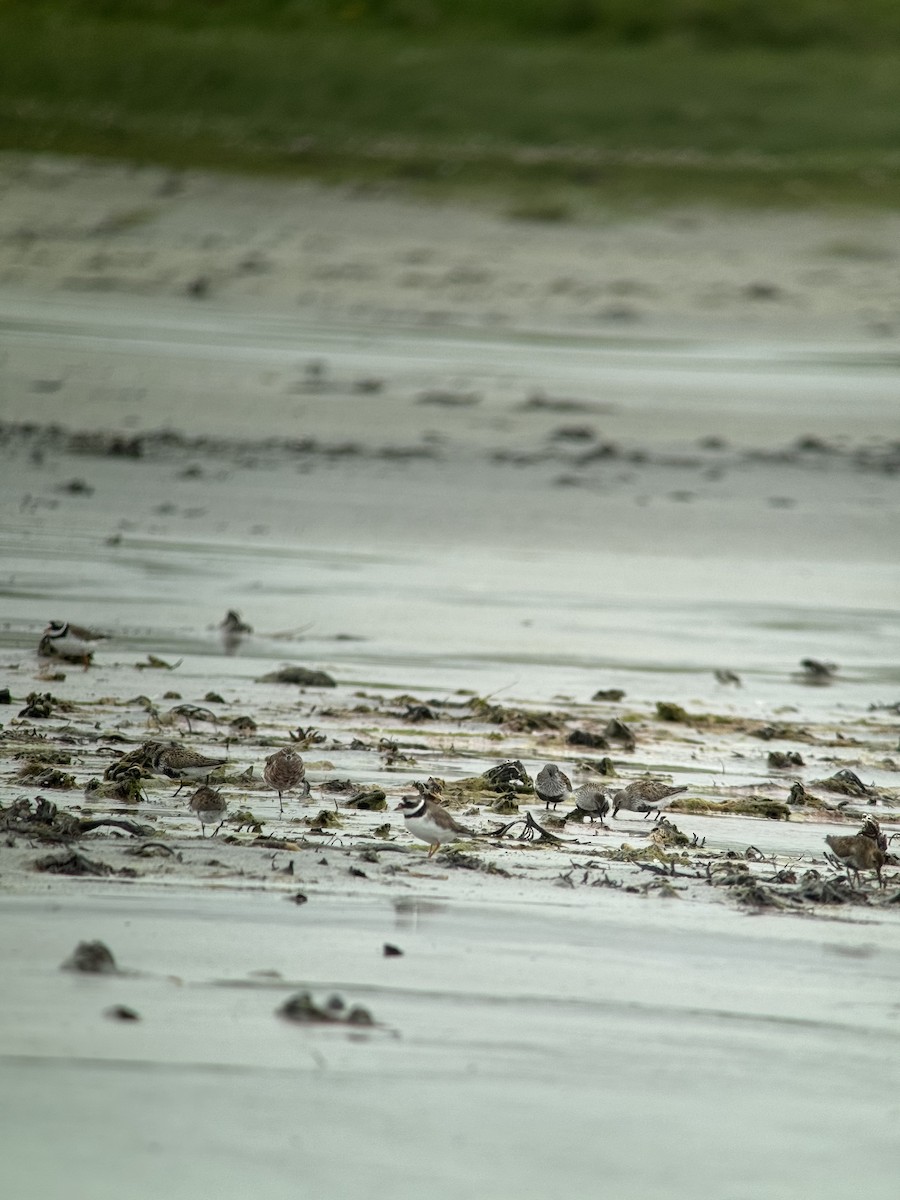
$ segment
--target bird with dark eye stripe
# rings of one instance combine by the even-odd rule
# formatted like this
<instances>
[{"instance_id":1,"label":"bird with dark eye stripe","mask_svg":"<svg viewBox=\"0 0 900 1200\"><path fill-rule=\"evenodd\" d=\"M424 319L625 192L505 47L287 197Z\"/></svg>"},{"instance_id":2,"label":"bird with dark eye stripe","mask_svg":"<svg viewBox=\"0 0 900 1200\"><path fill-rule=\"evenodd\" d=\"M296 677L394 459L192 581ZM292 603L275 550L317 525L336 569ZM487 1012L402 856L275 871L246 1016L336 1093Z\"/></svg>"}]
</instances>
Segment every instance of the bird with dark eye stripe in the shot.
<instances>
[{"instance_id":1,"label":"bird with dark eye stripe","mask_svg":"<svg viewBox=\"0 0 900 1200\"><path fill-rule=\"evenodd\" d=\"M82 663L86 669L90 664L98 644L106 639L106 635L100 634L80 626L60 621L51 621L45 629L38 647L38 654L42 657L58 657L67 661Z\"/></svg>"},{"instance_id":2,"label":"bird with dark eye stripe","mask_svg":"<svg viewBox=\"0 0 900 1200\"><path fill-rule=\"evenodd\" d=\"M475 836L473 831L459 824L442 804L429 794L404 797L396 810L403 813L406 828L411 834L429 845L428 858L432 857L441 845L462 839Z\"/></svg>"}]
</instances>

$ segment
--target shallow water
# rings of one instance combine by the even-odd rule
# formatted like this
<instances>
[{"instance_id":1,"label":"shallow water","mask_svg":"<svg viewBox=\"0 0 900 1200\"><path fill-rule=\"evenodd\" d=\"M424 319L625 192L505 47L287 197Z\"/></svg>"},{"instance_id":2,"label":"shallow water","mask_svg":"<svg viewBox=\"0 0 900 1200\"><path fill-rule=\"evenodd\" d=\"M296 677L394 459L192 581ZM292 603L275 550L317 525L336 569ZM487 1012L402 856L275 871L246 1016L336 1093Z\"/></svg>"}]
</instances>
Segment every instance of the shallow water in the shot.
<instances>
[{"instance_id":1,"label":"shallow water","mask_svg":"<svg viewBox=\"0 0 900 1200\"><path fill-rule=\"evenodd\" d=\"M13 930L42 927L24 972L7 984L2 1125L14 1153L8 1185L50 1196L194 1196L201 1184L222 1196L420 1196L541 1196L602 1186L623 1197L842 1197L860 1188L877 1200L891 1196L898 956L883 932L791 920L762 923L726 910L699 913L606 893L586 897L578 909L546 895L530 906L357 902L319 896L299 910L273 895L198 895L185 900L112 888L52 905L41 899L3 899L2 951L15 954ZM367 1004L381 1025L369 1034L290 1026L273 1012L297 986ZM86 929L109 944L134 977L88 979L58 972L58 964ZM112 1003L130 1004L143 1016L139 1023L113 1023L100 1015ZM403 958L381 957L385 940L401 944Z\"/></svg>"},{"instance_id":2,"label":"shallow water","mask_svg":"<svg viewBox=\"0 0 900 1200\"><path fill-rule=\"evenodd\" d=\"M895 436L897 365L869 347L672 331L591 339L320 328L289 319L133 299L25 300L0 296L9 420L131 432L163 427L246 440L245 450L185 447L134 461L4 445L0 661L16 696L35 688L36 644L48 618L73 619L111 634L89 670L49 684L56 696L160 698L169 687L197 702L210 690L272 722L311 721L329 696L255 682L282 661L326 669L351 690L374 688L449 698L462 688L498 699L581 709L599 688L623 689L622 714L671 699L695 711L859 725L872 703L898 700L897 476L860 471L839 454L791 463L740 458L741 446L776 450L810 432L838 443ZM364 881L368 895L328 892L300 855L311 903L289 906L281 878L199 878L214 850L192 836L183 845L197 875L136 884L30 880L27 895L0 894L0 959L20 965L4 975L0 1107L9 1194L96 1199L230 1197L535 1197L598 1191L633 1200L778 1200L894 1197L898 954L892 913L816 922L790 913L753 919L722 902L652 899L602 887L569 892L544 881L423 875ZM682 727L662 745L641 745L626 769L670 770L708 789L770 781L766 742L750 738L723 757ZM679 825L711 846L804 857L828 826L679 816ZM298 985L368 1003L383 1027L365 1036L287 1026L273 1011ZM649 458L583 471L548 450L556 425L587 420ZM476 750L448 718L415 770L456 777L482 770L490 740ZM135 975L107 981L57 971L78 940L100 937ZM396 788L407 776L371 752L329 748L328 770ZM893 786L896 720L876 715L867 731L866 779ZM356 453L289 462L258 447L267 436L355 442ZM520 410L535 387L594 406L576 416ZM140 809L176 838L188 832L188 813L167 794ZM478 406L456 410L417 405L419 388L483 392ZM216 625L233 606L255 627L234 655L225 655ZM737 447L724 466L693 461L698 437L723 434ZM797 674L803 656L840 663L834 684L811 688ZM792 778L831 774L835 748L819 743ZM384 446L438 446L435 458L385 460ZM361 400L350 385L360 374L385 376L385 392ZM102 1018L109 1003L132 1003L145 1019L132 1025ZM305 364L321 358L335 386L311 393ZM173 672L135 668L150 653L179 665ZM617 821L614 837L645 837L645 823ZM742 688L717 685L714 669L739 671ZM525 454L524 466L497 465L496 449ZM257 791L252 801L268 821L278 802ZM382 958L383 941L400 942L403 958ZM120 716L141 737L143 711ZM92 492L59 490L78 477Z\"/></svg>"}]
</instances>

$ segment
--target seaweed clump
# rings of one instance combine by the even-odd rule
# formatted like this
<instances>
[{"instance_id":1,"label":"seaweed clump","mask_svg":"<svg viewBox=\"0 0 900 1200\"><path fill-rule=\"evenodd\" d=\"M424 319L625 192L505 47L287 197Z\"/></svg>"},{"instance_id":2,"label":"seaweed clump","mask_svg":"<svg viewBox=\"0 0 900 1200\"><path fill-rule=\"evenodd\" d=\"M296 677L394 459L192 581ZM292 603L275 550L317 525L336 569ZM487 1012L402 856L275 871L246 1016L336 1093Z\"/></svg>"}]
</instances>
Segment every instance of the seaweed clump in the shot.
<instances>
[{"instance_id":1,"label":"seaweed clump","mask_svg":"<svg viewBox=\"0 0 900 1200\"><path fill-rule=\"evenodd\" d=\"M76 786L75 776L39 760L31 760L23 764L18 771L19 778L33 783L39 787L57 790L69 790Z\"/></svg>"},{"instance_id":2,"label":"seaweed clump","mask_svg":"<svg viewBox=\"0 0 900 1200\"><path fill-rule=\"evenodd\" d=\"M263 676L257 682L268 683L291 684L306 687L336 687L336 682L328 673L297 666L287 666Z\"/></svg>"},{"instance_id":3,"label":"seaweed clump","mask_svg":"<svg viewBox=\"0 0 900 1200\"><path fill-rule=\"evenodd\" d=\"M360 1005L356 1005L348 1009L343 998L336 994L329 997L324 1004L317 1004L308 991L300 991L289 997L276 1011L278 1016L297 1024L340 1024L363 1027L373 1027L375 1022L368 1009Z\"/></svg>"},{"instance_id":4,"label":"seaweed clump","mask_svg":"<svg viewBox=\"0 0 900 1200\"><path fill-rule=\"evenodd\" d=\"M441 793L442 800L456 807L471 804L491 805L499 812L510 813L517 811L519 799L534 794L533 782L520 760L509 760L490 768L479 776L469 777L446 785Z\"/></svg>"},{"instance_id":5,"label":"seaweed clump","mask_svg":"<svg viewBox=\"0 0 900 1200\"><path fill-rule=\"evenodd\" d=\"M673 801L670 807L672 811L695 814L724 815L743 815L774 820L790 820L790 810L788 806L780 801L762 798L750 797L719 801L713 801L692 797L682 797Z\"/></svg>"},{"instance_id":6,"label":"seaweed clump","mask_svg":"<svg viewBox=\"0 0 900 1200\"><path fill-rule=\"evenodd\" d=\"M879 794L874 788L863 783L861 779L852 771L848 769L841 769L832 776L825 779L815 781L817 785L829 791L855 798L877 799Z\"/></svg>"},{"instance_id":7,"label":"seaweed clump","mask_svg":"<svg viewBox=\"0 0 900 1200\"><path fill-rule=\"evenodd\" d=\"M519 707L509 707L491 703L486 699L477 696L470 699L467 706L471 713L471 719L494 725L503 725L514 732L559 731L564 728L566 718L562 715L546 711L534 711Z\"/></svg>"}]
</instances>

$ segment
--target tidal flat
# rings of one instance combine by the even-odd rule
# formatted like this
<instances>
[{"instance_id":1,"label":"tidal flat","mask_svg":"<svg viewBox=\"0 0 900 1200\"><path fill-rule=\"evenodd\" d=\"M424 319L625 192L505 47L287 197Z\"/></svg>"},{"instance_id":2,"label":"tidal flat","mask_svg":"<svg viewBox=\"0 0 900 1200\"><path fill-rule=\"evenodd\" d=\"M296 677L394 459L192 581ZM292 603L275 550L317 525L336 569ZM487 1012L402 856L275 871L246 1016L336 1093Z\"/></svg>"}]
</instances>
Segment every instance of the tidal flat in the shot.
<instances>
[{"instance_id":1,"label":"tidal flat","mask_svg":"<svg viewBox=\"0 0 900 1200\"><path fill-rule=\"evenodd\" d=\"M195 197L217 191L209 178L191 177L166 220L120 230L98 260L94 216L127 207L159 179L78 164L42 163L9 186L35 236L2 241L2 541L0 842L4 1171L10 1194L55 1197L337 1196L535 1196L602 1188L619 1197L892 1197L895 1189L900 870L892 863L854 888L826 856L826 835L854 833L872 816L888 839L900 830L896 381L892 278L874 259L839 263L828 287L747 293L754 283L784 280L775 220L742 223L745 257L721 267L734 226L696 213L721 258L636 256L646 229L621 231L654 289L630 295L628 319L546 273L583 253L582 230L535 232L503 242L485 217L402 206L275 185L220 187L220 244ZM527 787L483 788L483 772L510 761L532 780L545 761L612 792L647 773L685 787L660 822L626 810L600 824L545 810ZM150 739L228 759L217 779L229 813L213 838L169 779L139 776L137 790L116 791L115 763ZM395 805L430 777L475 835L434 855L407 834ZM307 246L187 294L202 262L260 253L260 232L301 212ZM59 618L105 633L88 667L36 654L45 625ZM372 1026L286 1020L283 1004L299 993L367 1008ZM278 797L261 779L266 756L289 744L303 756L311 795ZM115 957L113 973L60 970L79 943L101 940ZM488 277L447 280L447 271L494 244ZM592 234L598 277L619 278L616 251ZM326 673L334 686L272 680L294 668ZM251 629L225 640L219 625L232 608ZM710 310L703 272L720 275L722 308ZM90 257L96 286L80 288L72 264ZM675 225L661 223L658 244L679 246ZM854 226L854 237L880 238L878 222ZM408 258L430 240L438 262Z\"/></svg>"}]
</instances>

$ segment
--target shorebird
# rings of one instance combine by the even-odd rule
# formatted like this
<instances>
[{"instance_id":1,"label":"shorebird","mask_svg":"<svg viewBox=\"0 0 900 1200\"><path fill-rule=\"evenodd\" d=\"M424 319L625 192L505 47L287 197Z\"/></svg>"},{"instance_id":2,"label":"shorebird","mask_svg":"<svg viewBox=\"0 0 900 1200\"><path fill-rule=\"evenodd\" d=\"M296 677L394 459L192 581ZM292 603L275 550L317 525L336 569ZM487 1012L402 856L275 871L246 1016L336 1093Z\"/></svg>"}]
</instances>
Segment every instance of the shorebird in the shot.
<instances>
[{"instance_id":1,"label":"shorebird","mask_svg":"<svg viewBox=\"0 0 900 1200\"><path fill-rule=\"evenodd\" d=\"M571 782L565 774L554 764L546 764L537 775L534 784L534 790L539 799L545 802L545 810L552 804L555 812L556 807L572 790Z\"/></svg>"},{"instance_id":2,"label":"shorebird","mask_svg":"<svg viewBox=\"0 0 900 1200\"><path fill-rule=\"evenodd\" d=\"M805 658L800 661L802 672L801 678L805 683L820 684L830 683L838 670L838 665L832 662L823 661L811 658Z\"/></svg>"},{"instance_id":3,"label":"shorebird","mask_svg":"<svg viewBox=\"0 0 900 1200\"><path fill-rule=\"evenodd\" d=\"M631 783L614 795L612 800L613 808L612 816L616 816L620 808L645 813L645 818L651 812L655 812L658 820L659 813L669 806L675 796L686 791L686 786L673 787L658 780L640 779Z\"/></svg>"},{"instance_id":4,"label":"shorebird","mask_svg":"<svg viewBox=\"0 0 900 1200\"><path fill-rule=\"evenodd\" d=\"M244 622L237 610L228 610L225 617L219 625L225 652L231 654L236 650L243 638L253 632L252 627Z\"/></svg>"},{"instance_id":5,"label":"shorebird","mask_svg":"<svg viewBox=\"0 0 900 1200\"><path fill-rule=\"evenodd\" d=\"M741 686L741 680L739 675L735 672L729 669L717 669L713 672L717 682L723 685L728 685Z\"/></svg>"},{"instance_id":6,"label":"shorebird","mask_svg":"<svg viewBox=\"0 0 900 1200\"><path fill-rule=\"evenodd\" d=\"M227 809L227 803L220 793L206 785L201 785L189 799L189 808L198 818L201 824L201 834L205 837L205 826L209 824L216 824L216 828L211 836L215 836L224 820Z\"/></svg>"},{"instance_id":7,"label":"shorebird","mask_svg":"<svg viewBox=\"0 0 900 1200\"><path fill-rule=\"evenodd\" d=\"M173 795L177 795L185 784L194 780L208 781L211 772L228 761L224 758L211 758L185 747L154 742L149 742L145 748L147 755L147 764L154 773L179 781L179 786Z\"/></svg>"},{"instance_id":8,"label":"shorebird","mask_svg":"<svg viewBox=\"0 0 900 1200\"><path fill-rule=\"evenodd\" d=\"M402 811L406 828L411 834L429 845L429 859L442 844L453 842L461 838L475 836L473 831L459 824L444 806L428 795L406 796L397 807L397 811Z\"/></svg>"},{"instance_id":9,"label":"shorebird","mask_svg":"<svg viewBox=\"0 0 900 1200\"><path fill-rule=\"evenodd\" d=\"M86 670L90 663L98 643L106 639L106 635L99 634L80 626L60 621L51 621L45 629L38 647L38 655L43 656L56 656L69 661L82 662Z\"/></svg>"},{"instance_id":10,"label":"shorebird","mask_svg":"<svg viewBox=\"0 0 900 1200\"><path fill-rule=\"evenodd\" d=\"M825 839L833 855L847 870L848 878L852 884L855 876L856 886L860 884L860 871L865 870L875 870L879 886L883 886L881 870L886 860L886 854L880 847L876 838L863 833L850 836L827 835Z\"/></svg>"},{"instance_id":11,"label":"shorebird","mask_svg":"<svg viewBox=\"0 0 900 1200\"><path fill-rule=\"evenodd\" d=\"M283 793L300 786L304 795L309 795L310 787L305 777L305 769L302 758L291 748L283 748L266 758L263 774L265 782L278 793L280 813L283 813Z\"/></svg>"},{"instance_id":12,"label":"shorebird","mask_svg":"<svg viewBox=\"0 0 900 1200\"><path fill-rule=\"evenodd\" d=\"M887 853L888 849L888 839L887 835L883 833L877 820L870 815L865 817L863 824L859 832L859 836L863 836L874 840L879 849Z\"/></svg>"},{"instance_id":13,"label":"shorebird","mask_svg":"<svg viewBox=\"0 0 900 1200\"><path fill-rule=\"evenodd\" d=\"M603 788L597 783L589 782L580 786L573 794L573 799L577 812L588 815L592 823L596 815L599 819L601 826L605 827L603 817L610 811L610 802Z\"/></svg>"}]
</instances>

